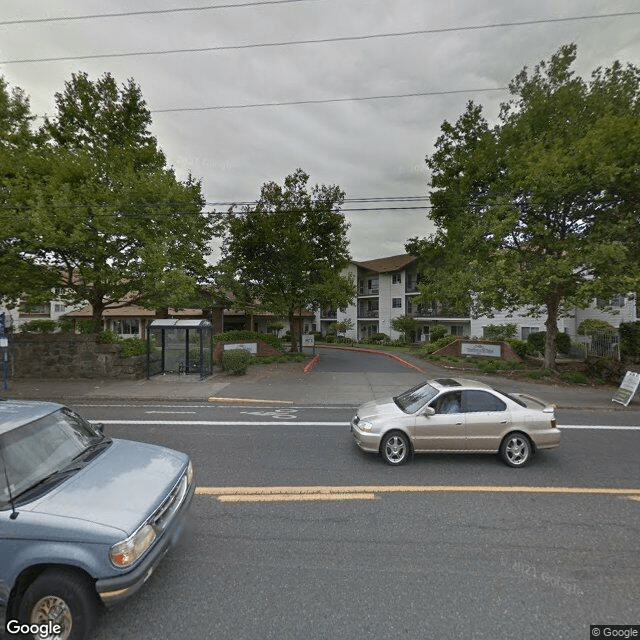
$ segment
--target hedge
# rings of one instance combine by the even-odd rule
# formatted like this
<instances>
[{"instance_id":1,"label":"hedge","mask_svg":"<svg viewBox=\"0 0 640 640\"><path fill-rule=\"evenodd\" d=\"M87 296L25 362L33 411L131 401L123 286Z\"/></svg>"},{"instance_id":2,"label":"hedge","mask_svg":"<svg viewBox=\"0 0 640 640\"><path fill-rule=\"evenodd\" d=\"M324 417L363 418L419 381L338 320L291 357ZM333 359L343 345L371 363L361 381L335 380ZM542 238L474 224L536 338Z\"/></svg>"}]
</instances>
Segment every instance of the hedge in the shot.
<instances>
[{"instance_id":1,"label":"hedge","mask_svg":"<svg viewBox=\"0 0 640 640\"><path fill-rule=\"evenodd\" d=\"M245 349L232 349L223 351L221 362L223 370L235 375L244 375L251 361L251 355Z\"/></svg>"},{"instance_id":2,"label":"hedge","mask_svg":"<svg viewBox=\"0 0 640 640\"><path fill-rule=\"evenodd\" d=\"M640 355L640 321L635 322L621 323L619 327L620 341L620 353L622 357L627 356L636 356Z\"/></svg>"},{"instance_id":3,"label":"hedge","mask_svg":"<svg viewBox=\"0 0 640 640\"><path fill-rule=\"evenodd\" d=\"M534 350L536 352L544 353L545 349L546 331L530 333L527 339L528 342ZM571 346L571 340L569 335L560 331L556 338L556 342L557 350L561 353L569 353Z\"/></svg>"}]
</instances>

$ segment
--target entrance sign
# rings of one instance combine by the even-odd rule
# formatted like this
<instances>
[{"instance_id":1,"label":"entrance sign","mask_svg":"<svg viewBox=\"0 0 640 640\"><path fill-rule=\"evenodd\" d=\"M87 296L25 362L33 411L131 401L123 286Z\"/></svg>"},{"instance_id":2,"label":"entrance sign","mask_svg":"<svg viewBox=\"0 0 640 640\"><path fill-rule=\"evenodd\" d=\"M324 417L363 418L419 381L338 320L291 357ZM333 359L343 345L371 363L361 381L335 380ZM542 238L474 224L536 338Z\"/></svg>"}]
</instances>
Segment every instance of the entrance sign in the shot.
<instances>
[{"instance_id":1,"label":"entrance sign","mask_svg":"<svg viewBox=\"0 0 640 640\"><path fill-rule=\"evenodd\" d=\"M635 393L640 385L640 373L637 372L627 371L616 395L612 400L613 402L617 402L627 407Z\"/></svg>"},{"instance_id":2,"label":"entrance sign","mask_svg":"<svg viewBox=\"0 0 640 640\"><path fill-rule=\"evenodd\" d=\"M242 349L246 351L252 355L257 355L258 349L258 343L226 343L222 346L224 351Z\"/></svg>"},{"instance_id":3,"label":"entrance sign","mask_svg":"<svg viewBox=\"0 0 640 640\"><path fill-rule=\"evenodd\" d=\"M501 358L501 345L478 343L467 343L463 342L461 345L461 355L487 356L497 358Z\"/></svg>"},{"instance_id":4,"label":"entrance sign","mask_svg":"<svg viewBox=\"0 0 640 640\"><path fill-rule=\"evenodd\" d=\"M315 346L315 336L311 334L303 334L302 337L302 346L305 347L311 347Z\"/></svg>"}]
</instances>

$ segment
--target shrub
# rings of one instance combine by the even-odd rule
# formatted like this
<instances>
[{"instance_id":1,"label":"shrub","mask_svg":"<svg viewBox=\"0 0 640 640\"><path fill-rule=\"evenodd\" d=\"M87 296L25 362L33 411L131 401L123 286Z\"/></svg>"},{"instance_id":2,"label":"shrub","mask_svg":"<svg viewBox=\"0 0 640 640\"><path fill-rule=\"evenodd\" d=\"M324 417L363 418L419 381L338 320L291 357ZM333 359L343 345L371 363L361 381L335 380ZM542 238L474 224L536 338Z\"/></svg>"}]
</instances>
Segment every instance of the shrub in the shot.
<instances>
[{"instance_id":1,"label":"shrub","mask_svg":"<svg viewBox=\"0 0 640 640\"><path fill-rule=\"evenodd\" d=\"M512 323L510 324L498 324L485 327L484 332L484 337L488 340L501 341L515 338L517 331L517 325Z\"/></svg>"},{"instance_id":2,"label":"shrub","mask_svg":"<svg viewBox=\"0 0 640 640\"><path fill-rule=\"evenodd\" d=\"M605 321L597 319L584 319L578 326L577 331L578 335L591 335L594 333L601 333L616 334L617 330L612 325Z\"/></svg>"},{"instance_id":3,"label":"shrub","mask_svg":"<svg viewBox=\"0 0 640 640\"><path fill-rule=\"evenodd\" d=\"M640 321L635 322L621 323L619 327L620 339L620 352L621 356L635 356L640 355Z\"/></svg>"},{"instance_id":4,"label":"shrub","mask_svg":"<svg viewBox=\"0 0 640 640\"><path fill-rule=\"evenodd\" d=\"M548 377L551 375L551 371L548 369L540 369L542 370L537 370L531 371L527 373L528 377L532 378L533 379L538 379L544 377Z\"/></svg>"},{"instance_id":5,"label":"shrub","mask_svg":"<svg viewBox=\"0 0 640 640\"><path fill-rule=\"evenodd\" d=\"M572 383L582 383L580 384L588 383L589 379L584 373L580 372L563 372L560 377L564 381Z\"/></svg>"},{"instance_id":6,"label":"shrub","mask_svg":"<svg viewBox=\"0 0 640 640\"><path fill-rule=\"evenodd\" d=\"M90 319L80 319L76 321L76 325L77 331L81 334L89 334L97 332L98 327L97 323Z\"/></svg>"},{"instance_id":7,"label":"shrub","mask_svg":"<svg viewBox=\"0 0 640 640\"><path fill-rule=\"evenodd\" d=\"M251 361L251 356L245 349L231 349L223 352L221 362L223 370L235 375L244 375Z\"/></svg>"},{"instance_id":8,"label":"shrub","mask_svg":"<svg viewBox=\"0 0 640 640\"><path fill-rule=\"evenodd\" d=\"M431 327L429 332L429 336L430 342L438 341L448 335L448 331L446 327L442 325L436 325Z\"/></svg>"},{"instance_id":9,"label":"shrub","mask_svg":"<svg viewBox=\"0 0 640 640\"><path fill-rule=\"evenodd\" d=\"M447 335L437 340L422 345L420 349L420 353L425 355L429 355L455 341L456 337L452 335Z\"/></svg>"},{"instance_id":10,"label":"shrub","mask_svg":"<svg viewBox=\"0 0 640 640\"><path fill-rule=\"evenodd\" d=\"M519 357L524 358L528 355L532 355L530 346L527 341L526 341L513 338L505 340L512 348Z\"/></svg>"},{"instance_id":11,"label":"shrub","mask_svg":"<svg viewBox=\"0 0 640 640\"><path fill-rule=\"evenodd\" d=\"M370 342L374 344L377 343L381 343L387 340L390 340L390 338L387 334L380 332L375 334L374 334L369 338Z\"/></svg>"},{"instance_id":12,"label":"shrub","mask_svg":"<svg viewBox=\"0 0 640 640\"><path fill-rule=\"evenodd\" d=\"M121 346L120 357L130 357L143 355L147 355L147 341L140 338L128 338L120 341Z\"/></svg>"},{"instance_id":13,"label":"shrub","mask_svg":"<svg viewBox=\"0 0 640 640\"><path fill-rule=\"evenodd\" d=\"M105 330L98 333L97 337L97 341L101 344L115 344L119 342L119 337L117 333L109 330Z\"/></svg>"},{"instance_id":14,"label":"shrub","mask_svg":"<svg viewBox=\"0 0 640 640\"><path fill-rule=\"evenodd\" d=\"M40 333L53 333L57 327L57 323L53 320L41 319L35 319L25 323L20 326L20 331L23 333L29 332Z\"/></svg>"},{"instance_id":15,"label":"shrub","mask_svg":"<svg viewBox=\"0 0 640 640\"><path fill-rule=\"evenodd\" d=\"M536 352L544 353L545 348L546 332L540 332L530 333L527 340L533 349L535 354ZM556 342L557 350L561 353L569 353L571 346L571 340L569 335L560 331L556 338Z\"/></svg>"}]
</instances>

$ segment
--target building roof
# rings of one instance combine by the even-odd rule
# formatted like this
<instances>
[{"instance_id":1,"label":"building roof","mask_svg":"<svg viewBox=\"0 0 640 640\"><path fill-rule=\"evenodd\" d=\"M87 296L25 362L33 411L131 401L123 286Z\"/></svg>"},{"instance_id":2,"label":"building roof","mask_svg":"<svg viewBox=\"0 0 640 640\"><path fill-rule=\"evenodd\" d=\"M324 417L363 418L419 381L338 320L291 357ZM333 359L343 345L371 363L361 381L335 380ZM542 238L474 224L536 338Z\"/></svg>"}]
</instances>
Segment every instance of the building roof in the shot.
<instances>
[{"instance_id":1,"label":"building roof","mask_svg":"<svg viewBox=\"0 0 640 640\"><path fill-rule=\"evenodd\" d=\"M137 305L128 305L117 308L108 308L104 310L103 317L113 318L130 317L150 317L154 318L156 315L156 311L144 308ZM202 316L202 309L183 309L177 310L173 309L169 309L169 315L173 316L190 317L198 317ZM92 305L89 304L78 310L67 313L65 317L74 318L92 318Z\"/></svg>"},{"instance_id":2,"label":"building roof","mask_svg":"<svg viewBox=\"0 0 640 640\"><path fill-rule=\"evenodd\" d=\"M353 263L359 267L380 273L384 273L402 270L407 266L416 260L415 256L408 254L399 255L387 257L366 261L359 262L355 261Z\"/></svg>"}]
</instances>

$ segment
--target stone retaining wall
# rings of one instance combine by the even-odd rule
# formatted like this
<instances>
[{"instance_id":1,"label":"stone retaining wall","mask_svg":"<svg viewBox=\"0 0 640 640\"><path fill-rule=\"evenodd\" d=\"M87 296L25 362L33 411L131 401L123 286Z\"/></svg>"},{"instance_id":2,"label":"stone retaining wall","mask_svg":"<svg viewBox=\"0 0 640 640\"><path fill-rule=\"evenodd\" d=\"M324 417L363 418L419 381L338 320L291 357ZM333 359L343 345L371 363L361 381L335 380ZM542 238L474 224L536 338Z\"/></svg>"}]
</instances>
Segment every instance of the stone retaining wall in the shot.
<instances>
[{"instance_id":1,"label":"stone retaining wall","mask_svg":"<svg viewBox=\"0 0 640 640\"><path fill-rule=\"evenodd\" d=\"M137 356L126 358L120 358L120 344L97 344L95 336L62 333L50 334L34 334L26 333L10 335L9 340L10 378L57 378L68 379L79 378L102 379L138 379L146 376L146 356Z\"/></svg>"}]
</instances>

